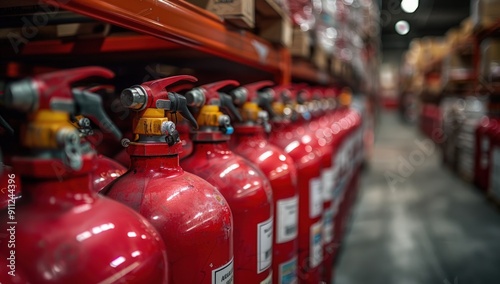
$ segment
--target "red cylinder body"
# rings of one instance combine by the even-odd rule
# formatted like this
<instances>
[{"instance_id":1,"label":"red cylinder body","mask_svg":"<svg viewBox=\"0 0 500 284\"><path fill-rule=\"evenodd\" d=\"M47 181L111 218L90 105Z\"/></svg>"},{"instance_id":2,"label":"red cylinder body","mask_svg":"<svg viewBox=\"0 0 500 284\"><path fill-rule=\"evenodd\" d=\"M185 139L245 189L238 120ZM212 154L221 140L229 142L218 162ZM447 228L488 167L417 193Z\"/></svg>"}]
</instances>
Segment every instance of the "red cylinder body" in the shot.
<instances>
[{"instance_id":1,"label":"red cylinder body","mask_svg":"<svg viewBox=\"0 0 500 284\"><path fill-rule=\"evenodd\" d=\"M272 193L269 183L261 172L246 160L232 152L229 148L228 141L207 141L203 142L193 139L193 153L180 162L182 167L206 180L216 187L229 203L233 214L234 222L234 283L271 283L272 279L271 263L272 259L273 221Z\"/></svg>"},{"instance_id":2,"label":"red cylinder body","mask_svg":"<svg viewBox=\"0 0 500 284\"><path fill-rule=\"evenodd\" d=\"M333 151L333 155L335 170L335 176L333 200L334 222L334 238L335 250L334 254L337 253L341 243L345 206L343 202L347 188L348 177L346 171L347 155L345 142L347 135L349 125L346 118L347 108L339 108L334 113L333 118L333 122L330 127L334 136Z\"/></svg>"},{"instance_id":3,"label":"red cylinder body","mask_svg":"<svg viewBox=\"0 0 500 284\"><path fill-rule=\"evenodd\" d=\"M249 126L241 125L235 127L235 134L231 140L232 149L238 154L247 159L260 169L266 176L270 182L273 193L274 215L274 236L272 266L273 274L273 283L281 284L290 283L297 283L297 261L298 245L297 241L298 221L298 195L296 169L290 156L276 146L269 144L263 126Z\"/></svg>"},{"instance_id":4,"label":"red cylinder body","mask_svg":"<svg viewBox=\"0 0 500 284\"><path fill-rule=\"evenodd\" d=\"M233 277L233 229L231 211L225 199L215 188L204 180L192 174L183 171L179 164L178 152L180 147L180 143L171 147L164 143L131 143L127 150L131 156L131 166L128 172L111 184L103 191L106 195L131 207L140 213L156 227L164 241L168 246L167 251L169 258L170 283L225 283Z\"/></svg>"},{"instance_id":5,"label":"red cylinder body","mask_svg":"<svg viewBox=\"0 0 500 284\"><path fill-rule=\"evenodd\" d=\"M50 159L38 160L27 158L13 158L13 166L22 177L23 187L23 198L17 207L2 211L2 220L7 220L0 225L3 232L14 232L1 239L0 248L3 260L15 255L15 270L26 277L30 283L109 283L113 282L142 283L168 283L165 247L154 227L137 213L123 205L94 193L91 188L90 172L93 166L93 156L83 156L83 168L77 171L66 170L65 166L58 160ZM15 235L14 242L10 236Z\"/></svg>"},{"instance_id":6,"label":"red cylinder body","mask_svg":"<svg viewBox=\"0 0 500 284\"><path fill-rule=\"evenodd\" d=\"M335 249L334 237L334 232L333 228L334 224L335 208L333 203L335 175L335 170L333 156L334 151L333 144L335 142L330 127L330 121L328 116L324 115L313 119L308 126L310 133L313 138L312 141L317 149L321 149L321 179L322 189L323 209L322 218L323 226L322 239L323 243L322 280L326 283L332 283L332 273Z\"/></svg>"},{"instance_id":7,"label":"red cylinder body","mask_svg":"<svg viewBox=\"0 0 500 284\"><path fill-rule=\"evenodd\" d=\"M298 275L300 283L311 283L318 284L321 280L320 269L320 265L322 261L322 215L323 203L321 187L321 178L320 174L321 164L321 155L318 149L314 148L313 138L305 129L303 125L298 126L294 126L288 122L277 122L270 137L270 142L282 149L292 157L297 170L297 182L299 190L299 231L298 240L299 244L298 263Z\"/></svg>"},{"instance_id":8,"label":"red cylinder body","mask_svg":"<svg viewBox=\"0 0 500 284\"><path fill-rule=\"evenodd\" d=\"M93 185L93 190L98 193L99 193L110 183L117 178L123 174L128 170L124 166L113 160L109 158L102 155L98 155L95 160L95 165L94 169L91 174L91 181Z\"/></svg>"}]
</instances>

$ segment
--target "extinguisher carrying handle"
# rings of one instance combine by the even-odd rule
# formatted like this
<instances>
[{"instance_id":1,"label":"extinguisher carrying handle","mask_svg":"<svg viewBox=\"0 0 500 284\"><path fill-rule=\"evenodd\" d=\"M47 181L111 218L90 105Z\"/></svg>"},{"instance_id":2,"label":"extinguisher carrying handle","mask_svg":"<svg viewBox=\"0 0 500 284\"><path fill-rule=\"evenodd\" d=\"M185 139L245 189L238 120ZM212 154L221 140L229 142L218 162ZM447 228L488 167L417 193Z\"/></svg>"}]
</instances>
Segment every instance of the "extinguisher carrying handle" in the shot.
<instances>
[{"instance_id":1,"label":"extinguisher carrying handle","mask_svg":"<svg viewBox=\"0 0 500 284\"><path fill-rule=\"evenodd\" d=\"M255 100L258 99L258 92L260 89L274 85L274 82L269 80L265 80L267 81L262 81L256 82L242 86L236 89L231 92L231 96L232 96L236 105L241 105L246 102L250 102Z\"/></svg>"},{"instance_id":2,"label":"extinguisher carrying handle","mask_svg":"<svg viewBox=\"0 0 500 284\"><path fill-rule=\"evenodd\" d=\"M70 113L75 114L79 114L90 119L96 124L103 130L113 135L118 142L122 137L122 133L114 124L105 112L102 106L102 101L101 97L96 94L90 92L79 88L73 88L73 95L75 103L74 106L74 110Z\"/></svg>"},{"instance_id":3,"label":"extinguisher carrying handle","mask_svg":"<svg viewBox=\"0 0 500 284\"><path fill-rule=\"evenodd\" d=\"M6 88L5 92L1 97L1 101L5 106L28 113L43 109L50 109L54 110L52 103L55 100L72 100L73 97L71 85L77 82L88 78L99 77L109 79L114 77L114 73L106 68L92 66L90 67L83 67L52 72L10 83Z\"/></svg>"},{"instance_id":4,"label":"extinguisher carrying handle","mask_svg":"<svg viewBox=\"0 0 500 284\"><path fill-rule=\"evenodd\" d=\"M294 99L290 90L289 87L285 86L276 86L272 88L275 94L275 100L280 101L284 103L288 103Z\"/></svg>"},{"instance_id":5,"label":"extinguisher carrying handle","mask_svg":"<svg viewBox=\"0 0 500 284\"><path fill-rule=\"evenodd\" d=\"M240 85L238 81L232 80L224 80L212 83L203 85L198 88L202 89L206 98L207 103L211 103L212 100L215 100L220 98L218 91L223 88L229 86L238 86Z\"/></svg>"},{"instance_id":6,"label":"extinguisher carrying handle","mask_svg":"<svg viewBox=\"0 0 500 284\"><path fill-rule=\"evenodd\" d=\"M224 80L213 83L200 86L189 91L184 94L188 106L193 107L201 107L206 104L217 105L238 121L242 121L242 118L239 112L233 103L232 97L230 95L217 91L224 87L233 85L238 87L239 83L234 80Z\"/></svg>"},{"instance_id":7,"label":"extinguisher carrying handle","mask_svg":"<svg viewBox=\"0 0 500 284\"><path fill-rule=\"evenodd\" d=\"M183 80L192 82L196 82L197 78L187 75L180 75L178 76L173 76L145 82L140 85L135 85L123 90L120 96L121 103L126 107L137 111L141 111L147 108L157 108L158 101L165 101L168 97L166 87ZM159 103L163 105L163 102Z\"/></svg>"}]
</instances>

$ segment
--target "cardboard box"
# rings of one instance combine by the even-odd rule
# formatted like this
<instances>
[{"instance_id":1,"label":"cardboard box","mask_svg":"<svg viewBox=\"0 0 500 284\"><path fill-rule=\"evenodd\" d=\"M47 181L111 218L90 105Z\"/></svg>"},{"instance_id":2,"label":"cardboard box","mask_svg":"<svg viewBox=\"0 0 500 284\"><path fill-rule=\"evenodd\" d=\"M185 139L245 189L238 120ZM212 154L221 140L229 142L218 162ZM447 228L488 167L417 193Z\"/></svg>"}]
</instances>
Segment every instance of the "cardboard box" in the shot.
<instances>
[{"instance_id":1,"label":"cardboard box","mask_svg":"<svg viewBox=\"0 0 500 284\"><path fill-rule=\"evenodd\" d=\"M23 39L23 41L34 40L47 40L70 37L87 38L102 38L108 36L111 26L112 25L98 22L91 23L77 23L54 25L50 25L37 27L37 32L34 37ZM5 39L12 38L15 34L19 37L23 37L22 28L6 28L4 29L0 29L0 39Z\"/></svg>"},{"instance_id":2,"label":"cardboard box","mask_svg":"<svg viewBox=\"0 0 500 284\"><path fill-rule=\"evenodd\" d=\"M472 22L475 28L486 27L490 26L496 22L500 21L500 0L471 0L471 16Z\"/></svg>"},{"instance_id":3,"label":"cardboard box","mask_svg":"<svg viewBox=\"0 0 500 284\"><path fill-rule=\"evenodd\" d=\"M292 32L292 44L290 49L292 56L307 58L311 57L310 56L310 38L308 33L303 31L299 28L295 28Z\"/></svg>"},{"instance_id":4,"label":"cardboard box","mask_svg":"<svg viewBox=\"0 0 500 284\"><path fill-rule=\"evenodd\" d=\"M278 44L289 48L292 44L292 23L288 16L274 0L256 0L255 4L256 34L272 43Z\"/></svg>"},{"instance_id":5,"label":"cardboard box","mask_svg":"<svg viewBox=\"0 0 500 284\"><path fill-rule=\"evenodd\" d=\"M292 25L290 20L286 17L281 19L266 19L258 20L256 23L258 27L258 35L263 38L273 43L281 45L290 48L292 45Z\"/></svg>"},{"instance_id":6,"label":"cardboard box","mask_svg":"<svg viewBox=\"0 0 500 284\"><path fill-rule=\"evenodd\" d=\"M481 57L480 68L480 72L479 76L487 83L496 83L500 82L500 39L493 38L485 40L481 44L481 52L480 59Z\"/></svg>"},{"instance_id":7,"label":"cardboard box","mask_svg":"<svg viewBox=\"0 0 500 284\"><path fill-rule=\"evenodd\" d=\"M226 21L240 28L249 29L254 28L255 24L255 0L188 0L188 2L207 10L221 17Z\"/></svg>"}]
</instances>

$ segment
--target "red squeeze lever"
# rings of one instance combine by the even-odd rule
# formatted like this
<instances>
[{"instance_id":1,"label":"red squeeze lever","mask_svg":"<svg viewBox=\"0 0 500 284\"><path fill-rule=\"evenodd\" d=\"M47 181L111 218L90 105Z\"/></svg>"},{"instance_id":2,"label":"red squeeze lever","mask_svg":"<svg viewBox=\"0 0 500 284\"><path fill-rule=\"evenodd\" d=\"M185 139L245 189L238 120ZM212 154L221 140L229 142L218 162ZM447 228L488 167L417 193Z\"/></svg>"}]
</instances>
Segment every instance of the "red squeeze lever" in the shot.
<instances>
[{"instance_id":1,"label":"red squeeze lever","mask_svg":"<svg viewBox=\"0 0 500 284\"><path fill-rule=\"evenodd\" d=\"M137 111L142 111L148 108L154 108L163 109L173 113L179 111L181 115L185 118L196 128L198 128L196 120L187 108L187 101L185 97L181 96L174 92L167 92L166 87L182 80L196 82L197 78L187 75L179 75L146 82L123 90L120 99L124 106Z\"/></svg>"},{"instance_id":2,"label":"red squeeze lever","mask_svg":"<svg viewBox=\"0 0 500 284\"><path fill-rule=\"evenodd\" d=\"M220 97L218 93L218 90L225 87L230 86L237 86L241 85L237 81L233 80L222 80L224 81L220 81L200 86L199 88L204 90L205 97L209 104L213 99L219 99Z\"/></svg>"},{"instance_id":3,"label":"red squeeze lever","mask_svg":"<svg viewBox=\"0 0 500 284\"><path fill-rule=\"evenodd\" d=\"M201 107L206 104L216 104L227 112L239 121L242 121L242 118L232 101L232 97L228 95L217 91L220 89L227 86L239 86L239 82L232 80L222 80L224 81L213 82L215 83L206 84L188 91L184 96L186 97L188 105L192 107Z\"/></svg>"},{"instance_id":4,"label":"red squeeze lever","mask_svg":"<svg viewBox=\"0 0 500 284\"><path fill-rule=\"evenodd\" d=\"M0 97L0 101L7 107L30 113L40 110L50 110L66 112L73 115L82 115L90 119L104 130L114 135L118 141L121 139L121 133L108 117L102 107L102 101L100 97L82 88L72 88L71 85L81 80L93 77L112 78L115 74L111 71L101 67L82 67L77 68L47 73L11 83L7 86L5 94Z\"/></svg>"},{"instance_id":5,"label":"red squeeze lever","mask_svg":"<svg viewBox=\"0 0 500 284\"><path fill-rule=\"evenodd\" d=\"M100 67L83 67L79 68L69 69L43 74L22 80L10 85L10 88L7 89L3 99L4 103L10 107L26 112L32 112L41 109L51 109L51 101L54 99L64 99L73 100L74 96L72 92L71 84L92 77L100 77L109 79L114 77L114 73L107 69Z\"/></svg>"},{"instance_id":6,"label":"red squeeze lever","mask_svg":"<svg viewBox=\"0 0 500 284\"><path fill-rule=\"evenodd\" d=\"M115 88L113 85L98 85L89 87L84 87L81 89L91 93L97 93L102 90L104 90L107 92L114 92Z\"/></svg>"},{"instance_id":7,"label":"red squeeze lever","mask_svg":"<svg viewBox=\"0 0 500 284\"><path fill-rule=\"evenodd\" d=\"M140 111L149 108L156 108L156 104L158 100L168 99L168 94L166 91L166 87L173 84L183 80L191 81L192 82L196 82L197 78L187 75L179 75L155 80L142 83L141 85L135 85L122 91L121 97L121 101L126 107Z\"/></svg>"},{"instance_id":8,"label":"red squeeze lever","mask_svg":"<svg viewBox=\"0 0 500 284\"><path fill-rule=\"evenodd\" d=\"M263 88L265 87L269 87L274 85L274 81L265 80L267 81L261 81L245 85L238 88L231 92L232 95L234 99L234 103L237 105L241 105L246 102L256 101L254 100L258 99L258 91Z\"/></svg>"}]
</instances>

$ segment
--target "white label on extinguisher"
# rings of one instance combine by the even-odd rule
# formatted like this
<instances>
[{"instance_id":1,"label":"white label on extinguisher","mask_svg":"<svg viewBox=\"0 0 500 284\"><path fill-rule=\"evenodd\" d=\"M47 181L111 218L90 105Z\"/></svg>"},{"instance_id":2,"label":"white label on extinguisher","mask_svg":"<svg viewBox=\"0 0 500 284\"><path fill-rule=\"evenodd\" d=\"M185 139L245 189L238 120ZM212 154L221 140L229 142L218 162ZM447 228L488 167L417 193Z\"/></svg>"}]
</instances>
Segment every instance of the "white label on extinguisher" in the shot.
<instances>
[{"instance_id":1,"label":"white label on extinguisher","mask_svg":"<svg viewBox=\"0 0 500 284\"><path fill-rule=\"evenodd\" d=\"M279 276L278 283L281 284L296 284L298 283L297 274L297 258L295 257L290 260L279 265Z\"/></svg>"},{"instance_id":2,"label":"white label on extinguisher","mask_svg":"<svg viewBox=\"0 0 500 284\"><path fill-rule=\"evenodd\" d=\"M212 271L212 284L232 284L233 282L233 260L231 259L232 260L223 266Z\"/></svg>"},{"instance_id":3,"label":"white label on extinguisher","mask_svg":"<svg viewBox=\"0 0 500 284\"><path fill-rule=\"evenodd\" d=\"M258 252L257 263L257 273L261 273L271 266L272 258L272 254L273 232L273 219L271 218L264 222L258 224L257 232L258 234L258 241L257 248Z\"/></svg>"},{"instance_id":4,"label":"white label on extinguisher","mask_svg":"<svg viewBox=\"0 0 500 284\"><path fill-rule=\"evenodd\" d=\"M260 284L272 284L272 271L270 271L269 276L267 278L260 282Z\"/></svg>"},{"instance_id":5,"label":"white label on extinguisher","mask_svg":"<svg viewBox=\"0 0 500 284\"><path fill-rule=\"evenodd\" d=\"M331 168L325 169L322 170L321 175L323 199L324 202L331 201L333 197L334 176L334 167L332 166Z\"/></svg>"},{"instance_id":6,"label":"white label on extinguisher","mask_svg":"<svg viewBox=\"0 0 500 284\"><path fill-rule=\"evenodd\" d=\"M323 243L326 244L332 242L333 238L333 232L334 228L333 224L334 214L334 206L332 203L329 208L324 210L323 215Z\"/></svg>"},{"instance_id":7,"label":"white label on extinguisher","mask_svg":"<svg viewBox=\"0 0 500 284\"><path fill-rule=\"evenodd\" d=\"M310 218L314 218L320 215L322 211L322 206L323 204L321 179L319 178L314 178L310 180L309 189L309 216Z\"/></svg>"},{"instance_id":8,"label":"white label on extinguisher","mask_svg":"<svg viewBox=\"0 0 500 284\"><path fill-rule=\"evenodd\" d=\"M310 256L309 264L311 268L313 268L319 265L322 261L322 220L321 220L316 223L310 226Z\"/></svg>"},{"instance_id":9,"label":"white label on extinguisher","mask_svg":"<svg viewBox=\"0 0 500 284\"><path fill-rule=\"evenodd\" d=\"M284 243L292 240L297 237L298 225L298 195L290 198L278 200L277 203L277 214L276 218L277 222L277 227L276 225L277 233L276 231L277 236L276 243Z\"/></svg>"}]
</instances>

